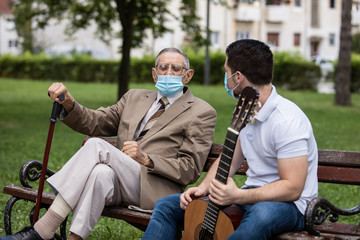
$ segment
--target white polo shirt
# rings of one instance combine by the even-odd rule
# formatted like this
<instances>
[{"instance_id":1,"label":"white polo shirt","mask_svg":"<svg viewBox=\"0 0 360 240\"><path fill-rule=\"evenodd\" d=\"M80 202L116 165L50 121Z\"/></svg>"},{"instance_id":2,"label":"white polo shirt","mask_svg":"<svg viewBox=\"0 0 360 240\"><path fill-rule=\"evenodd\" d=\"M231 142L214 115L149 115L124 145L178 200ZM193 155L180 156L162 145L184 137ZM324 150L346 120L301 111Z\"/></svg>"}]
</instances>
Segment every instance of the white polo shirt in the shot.
<instances>
[{"instance_id":1,"label":"white polo shirt","mask_svg":"<svg viewBox=\"0 0 360 240\"><path fill-rule=\"evenodd\" d=\"M240 133L239 137L243 153L248 162L249 168L246 174L248 177L244 186L252 186L259 187L275 181L279 180L277 164L277 159L291 158L306 155L308 156L308 173L305 186L300 198L295 203L300 212L304 214L308 201L317 196L318 190L317 172L318 162L318 151L311 124L308 118L297 105L281 96L276 92L276 88L273 86L271 95L255 117L254 124L248 124Z\"/></svg>"}]
</instances>

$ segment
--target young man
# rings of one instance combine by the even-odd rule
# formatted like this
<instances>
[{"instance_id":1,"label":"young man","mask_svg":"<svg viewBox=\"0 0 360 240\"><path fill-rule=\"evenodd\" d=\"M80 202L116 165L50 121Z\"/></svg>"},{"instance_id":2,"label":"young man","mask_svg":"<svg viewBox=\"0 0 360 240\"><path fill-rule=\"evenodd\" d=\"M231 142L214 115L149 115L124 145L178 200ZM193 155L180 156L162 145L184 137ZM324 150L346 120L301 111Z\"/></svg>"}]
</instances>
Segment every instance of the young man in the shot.
<instances>
[{"instance_id":1,"label":"young man","mask_svg":"<svg viewBox=\"0 0 360 240\"><path fill-rule=\"evenodd\" d=\"M53 203L43 217L32 228L27 228L12 236L0 237L0 239L23 239L28 240L51 239L55 231L72 209L73 213L69 239L85 239L90 233L100 216L105 205L135 205L145 209L152 209L156 201L160 198L170 194L183 192L186 185L195 182L201 173L212 142L216 120L216 112L209 104L193 96L189 89L183 86L190 82L194 72L190 67L189 60L185 53L175 48L166 48L160 52L156 59L155 66L152 70L152 75L158 91L135 89L130 90L115 104L106 108L102 107L96 110L89 109L77 103L62 83L55 83L50 86L48 91L52 99L61 103L66 111L61 113L60 118L63 122L76 131L91 136L118 136L118 149L100 138L92 138L64 165L62 169L51 177L47 181L58 193ZM62 92L66 97L62 103L58 97Z\"/></svg>"},{"instance_id":2,"label":"young man","mask_svg":"<svg viewBox=\"0 0 360 240\"><path fill-rule=\"evenodd\" d=\"M248 86L254 86L259 92L259 101L262 106L256 109L258 114L252 118L255 120L240 131L230 169L230 174L226 185L221 183L214 178L216 173L220 158L216 160L203 181L196 187L190 188L182 194L173 195L162 198L156 203L151 220L142 239L174 239L177 232L177 227L183 220L185 210L194 198L208 196L211 201L222 206L236 204L245 215L239 226L227 239L248 239L255 240L268 239L281 233L289 231L301 231L304 226L304 219L303 215L308 202L317 195L318 186L317 181L317 146L310 121L298 106L279 95L272 84L273 72L273 56L271 50L264 43L254 40L239 40L229 45L226 50L225 73L225 88L231 96L238 97L244 88ZM246 157L249 168L245 185L241 189L236 186L232 177L240 166Z\"/></svg>"}]
</instances>

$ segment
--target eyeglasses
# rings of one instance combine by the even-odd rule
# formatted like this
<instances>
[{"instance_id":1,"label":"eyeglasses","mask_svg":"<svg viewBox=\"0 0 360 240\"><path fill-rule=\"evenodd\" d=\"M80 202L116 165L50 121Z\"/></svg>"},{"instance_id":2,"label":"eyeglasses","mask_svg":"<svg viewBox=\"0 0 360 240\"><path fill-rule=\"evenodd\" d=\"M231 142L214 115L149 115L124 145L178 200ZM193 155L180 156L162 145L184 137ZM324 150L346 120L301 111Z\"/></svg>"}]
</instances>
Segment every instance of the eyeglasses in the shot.
<instances>
[{"instance_id":1,"label":"eyeglasses","mask_svg":"<svg viewBox=\"0 0 360 240\"><path fill-rule=\"evenodd\" d=\"M187 68L181 65L173 64L169 64L165 63L163 64L159 64L155 67L159 70L160 73L166 73L164 72L168 71L169 67L171 67L171 71L175 74L180 74L184 68L185 69L187 70Z\"/></svg>"}]
</instances>

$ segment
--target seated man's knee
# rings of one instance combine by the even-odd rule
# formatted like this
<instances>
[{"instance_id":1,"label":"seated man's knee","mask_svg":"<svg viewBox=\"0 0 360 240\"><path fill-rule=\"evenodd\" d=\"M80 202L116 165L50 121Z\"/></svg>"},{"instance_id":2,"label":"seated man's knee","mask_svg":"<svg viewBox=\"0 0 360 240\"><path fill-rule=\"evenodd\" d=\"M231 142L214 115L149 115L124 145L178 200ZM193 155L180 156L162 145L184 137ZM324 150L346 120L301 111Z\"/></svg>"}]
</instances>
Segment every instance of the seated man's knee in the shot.
<instances>
[{"instance_id":1,"label":"seated man's knee","mask_svg":"<svg viewBox=\"0 0 360 240\"><path fill-rule=\"evenodd\" d=\"M103 164L97 164L93 169L90 174L90 178L94 179L95 184L106 185L110 183L108 182L113 182L115 177L114 171L107 165ZM113 184L110 185L113 186Z\"/></svg>"},{"instance_id":2,"label":"seated man's knee","mask_svg":"<svg viewBox=\"0 0 360 240\"><path fill-rule=\"evenodd\" d=\"M173 194L175 195L171 195L160 198L155 204L154 209L154 211L159 210L164 211L165 209L168 211L172 209L175 209L180 206L180 194Z\"/></svg>"}]
</instances>

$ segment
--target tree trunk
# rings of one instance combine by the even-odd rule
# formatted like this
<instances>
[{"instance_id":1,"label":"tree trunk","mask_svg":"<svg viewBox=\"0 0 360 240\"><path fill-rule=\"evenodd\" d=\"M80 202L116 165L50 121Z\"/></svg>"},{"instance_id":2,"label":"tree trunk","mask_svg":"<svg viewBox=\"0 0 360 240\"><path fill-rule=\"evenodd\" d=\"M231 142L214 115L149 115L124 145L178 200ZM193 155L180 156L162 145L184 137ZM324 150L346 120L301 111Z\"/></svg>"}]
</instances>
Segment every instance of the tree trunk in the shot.
<instances>
[{"instance_id":1,"label":"tree trunk","mask_svg":"<svg viewBox=\"0 0 360 240\"><path fill-rule=\"evenodd\" d=\"M352 45L351 38L351 13L352 1L342 0L342 11L341 22L340 45L338 63L335 80L335 104L340 105L347 106L351 105L350 83L351 73L351 43Z\"/></svg>"},{"instance_id":2,"label":"tree trunk","mask_svg":"<svg viewBox=\"0 0 360 240\"><path fill-rule=\"evenodd\" d=\"M117 6L117 11L119 15L120 20L123 33L122 49L122 58L120 64L118 75L118 100L127 92L129 88L130 70L130 59L131 53L130 55L132 44L134 27L133 26L133 22L135 14L136 0L125 1L123 0L116 0Z\"/></svg>"},{"instance_id":3,"label":"tree trunk","mask_svg":"<svg viewBox=\"0 0 360 240\"><path fill-rule=\"evenodd\" d=\"M124 33L124 37L122 47L122 58L120 62L119 72L118 73L118 100L127 92L129 88L130 70L130 60L131 42L131 37L127 37L125 33L125 30Z\"/></svg>"},{"instance_id":4,"label":"tree trunk","mask_svg":"<svg viewBox=\"0 0 360 240\"><path fill-rule=\"evenodd\" d=\"M31 19L27 19L24 24L23 29L23 46L22 44L23 49L22 50L24 54L27 50L28 51L33 54L34 54L33 38L32 31L32 23Z\"/></svg>"}]
</instances>

